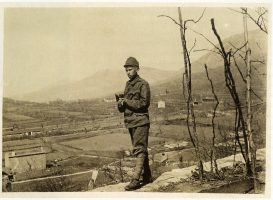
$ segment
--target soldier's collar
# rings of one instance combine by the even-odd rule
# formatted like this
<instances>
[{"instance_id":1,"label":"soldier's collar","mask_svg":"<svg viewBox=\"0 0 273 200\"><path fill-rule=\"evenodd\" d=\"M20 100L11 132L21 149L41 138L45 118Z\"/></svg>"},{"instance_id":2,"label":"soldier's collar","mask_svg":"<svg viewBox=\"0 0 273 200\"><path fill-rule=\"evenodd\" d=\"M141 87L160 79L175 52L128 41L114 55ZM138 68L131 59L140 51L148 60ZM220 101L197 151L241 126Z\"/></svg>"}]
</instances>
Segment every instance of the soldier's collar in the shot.
<instances>
[{"instance_id":1,"label":"soldier's collar","mask_svg":"<svg viewBox=\"0 0 273 200\"><path fill-rule=\"evenodd\" d=\"M128 81L129 84L133 85L137 82L138 82L140 77L139 77L138 73L134 78L134 79Z\"/></svg>"}]
</instances>

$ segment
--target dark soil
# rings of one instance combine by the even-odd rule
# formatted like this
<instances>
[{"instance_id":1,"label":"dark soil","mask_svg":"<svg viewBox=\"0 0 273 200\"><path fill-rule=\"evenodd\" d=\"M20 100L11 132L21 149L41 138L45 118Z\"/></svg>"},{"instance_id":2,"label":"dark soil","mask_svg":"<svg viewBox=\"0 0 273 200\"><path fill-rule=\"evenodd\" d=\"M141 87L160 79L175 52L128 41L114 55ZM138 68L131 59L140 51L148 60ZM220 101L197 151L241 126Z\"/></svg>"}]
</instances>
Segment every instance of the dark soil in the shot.
<instances>
[{"instance_id":1,"label":"dark soil","mask_svg":"<svg viewBox=\"0 0 273 200\"><path fill-rule=\"evenodd\" d=\"M250 193L250 194L254 193L253 186L253 180L245 176L245 167L243 163L238 163L232 168L229 167L221 169L219 175L209 172L204 172L203 178L204 177L203 181L199 181L199 177L196 171L192 173L192 175L190 178L182 180L178 183L175 183L159 188L158 192L173 192L196 193L237 193L241 194ZM260 194L264 194L265 184L262 182L256 181L257 185L257 189L256 193ZM257 162L256 171L258 173L264 171L263 162Z\"/></svg>"}]
</instances>

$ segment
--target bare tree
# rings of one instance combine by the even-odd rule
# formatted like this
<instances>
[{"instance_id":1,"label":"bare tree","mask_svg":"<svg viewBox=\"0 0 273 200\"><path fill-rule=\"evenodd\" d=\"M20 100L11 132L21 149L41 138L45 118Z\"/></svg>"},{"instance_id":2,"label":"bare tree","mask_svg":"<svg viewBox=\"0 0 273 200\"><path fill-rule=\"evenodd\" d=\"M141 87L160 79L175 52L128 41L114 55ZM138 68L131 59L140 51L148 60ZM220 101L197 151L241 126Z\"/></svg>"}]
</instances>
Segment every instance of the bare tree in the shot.
<instances>
[{"instance_id":1,"label":"bare tree","mask_svg":"<svg viewBox=\"0 0 273 200\"><path fill-rule=\"evenodd\" d=\"M243 80L246 84L246 97L247 117L247 121L246 119L247 127L247 132L249 139L247 146L248 145L250 151L248 156L251 161L252 167L252 173L254 185L254 191L255 193L257 189L256 180L256 175L255 171L256 167L256 146L253 139L252 126L252 117L253 117L251 108L257 105L252 105L251 100L251 94L254 94L257 98L263 102L263 99L258 96L253 90L251 86L251 73L253 66L255 70L255 67L251 64L256 63L266 64L264 60L252 60L251 57L251 51L248 38L248 34L247 21L249 19L257 25L260 29L262 31L268 34L267 27L267 20L266 16L268 12L266 8L262 7L259 7L255 9L255 13L250 14L248 8L243 8L242 6L241 11L234 11L243 14L244 30L245 48L244 56L239 54L240 56L243 60L245 64L247 70L246 73L246 77L243 76L235 59L235 57L233 57L235 66L236 66ZM259 48L260 48L258 44L257 44Z\"/></svg>"},{"instance_id":2,"label":"bare tree","mask_svg":"<svg viewBox=\"0 0 273 200\"><path fill-rule=\"evenodd\" d=\"M217 39L219 43L220 48L219 46L218 50L223 60L224 65L224 69L225 81L226 85L235 105L236 112L235 123L235 130L236 140L240 146L241 152L246 163L246 172L248 176L252 175L251 165L249 157L249 149L248 145L247 145L243 148L242 143L241 145L239 131L241 128L243 135L244 143L248 144L248 139L245 121L242 109L241 103L237 90L235 81L233 77L233 75L230 68L231 64L231 58L236 53L232 53L232 49L228 51L227 52L223 44L222 40L215 27L214 21L213 17L211 20L211 24L213 32Z\"/></svg>"},{"instance_id":3,"label":"bare tree","mask_svg":"<svg viewBox=\"0 0 273 200\"><path fill-rule=\"evenodd\" d=\"M219 176L218 165L217 167L217 162L215 154L216 153L215 142L216 135L215 130L215 122L214 122L216 114L216 111L219 104L219 101L217 96L215 92L213 83L210 77L208 71L206 63L205 65L205 69L207 78L210 83L212 93L213 93L216 103L214 107L212 119L212 141L211 156L211 171L214 172Z\"/></svg>"},{"instance_id":4,"label":"bare tree","mask_svg":"<svg viewBox=\"0 0 273 200\"><path fill-rule=\"evenodd\" d=\"M260 30L267 34L268 34L267 22L267 18L266 15L268 14L268 10L264 7L257 7L254 11L254 13L250 13L247 8L241 6L240 11L232 9L231 10L242 14L246 16L259 27Z\"/></svg>"},{"instance_id":5,"label":"bare tree","mask_svg":"<svg viewBox=\"0 0 273 200\"><path fill-rule=\"evenodd\" d=\"M169 16L163 15L158 16L161 17L166 17L170 19L181 28L180 29L181 40L183 52L184 68L185 70L183 74L183 94L185 99L187 103L187 126L190 139L194 147L198 162L199 179L202 180L203 178L203 162L200 150L200 148L197 131L196 128L196 123L193 104L192 89L192 72L190 54L196 44L196 39L194 42L193 46L189 49L187 45L186 33L187 27L188 29L187 24L191 22L194 23L198 23L202 18L204 14L205 10L205 8L199 18L196 20L192 19L188 19L183 21L181 11L180 7L179 9L178 7L179 23L175 20ZM185 87L187 90L187 96L185 92L185 91ZM185 81L186 83L186 88L185 85Z\"/></svg>"},{"instance_id":6,"label":"bare tree","mask_svg":"<svg viewBox=\"0 0 273 200\"><path fill-rule=\"evenodd\" d=\"M254 192L258 191L257 190L257 187L255 178L256 158L256 147L253 140L252 133L251 123L252 119L251 104L251 61L250 57L251 55L251 51L249 47L248 35L247 20L247 8L240 8L245 11L244 16L243 14L244 24L244 37L246 44L246 48L245 46L246 52L246 64L247 68L246 83L247 93L246 93L247 113L247 131L249 138L249 142L247 145L249 146L250 150L250 157L252 165L252 169L254 185Z\"/></svg>"}]
</instances>

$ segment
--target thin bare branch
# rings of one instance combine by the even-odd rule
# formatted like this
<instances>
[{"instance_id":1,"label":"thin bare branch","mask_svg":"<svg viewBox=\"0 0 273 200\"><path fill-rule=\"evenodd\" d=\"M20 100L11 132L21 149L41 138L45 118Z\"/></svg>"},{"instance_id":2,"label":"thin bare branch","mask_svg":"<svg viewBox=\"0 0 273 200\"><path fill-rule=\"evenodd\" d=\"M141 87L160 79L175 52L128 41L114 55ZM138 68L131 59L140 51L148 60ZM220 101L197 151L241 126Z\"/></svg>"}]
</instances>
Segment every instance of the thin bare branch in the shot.
<instances>
[{"instance_id":1,"label":"thin bare branch","mask_svg":"<svg viewBox=\"0 0 273 200\"><path fill-rule=\"evenodd\" d=\"M264 23L259 23L259 20L258 20L261 16L263 19L263 15L268 11L265 9L265 12L261 14L260 13L258 19L254 19L254 17L248 12L246 8L241 8L242 12L240 13L245 14L261 29L259 30L261 30L267 34L268 34L267 27Z\"/></svg>"},{"instance_id":2,"label":"thin bare branch","mask_svg":"<svg viewBox=\"0 0 273 200\"><path fill-rule=\"evenodd\" d=\"M206 51L212 52L218 54L222 56L222 54L218 51L211 50L207 49L197 49L192 52Z\"/></svg>"},{"instance_id":3,"label":"thin bare branch","mask_svg":"<svg viewBox=\"0 0 273 200\"><path fill-rule=\"evenodd\" d=\"M257 47L261 50L262 49L259 43L257 41L256 43Z\"/></svg>"},{"instance_id":4,"label":"thin bare branch","mask_svg":"<svg viewBox=\"0 0 273 200\"><path fill-rule=\"evenodd\" d=\"M259 100L263 102L263 99L251 88L250 90Z\"/></svg>"},{"instance_id":5,"label":"thin bare branch","mask_svg":"<svg viewBox=\"0 0 273 200\"><path fill-rule=\"evenodd\" d=\"M241 76L242 80L246 83L246 79L244 78L243 74L238 65L234 56L232 56L234 61L234 63L238 71Z\"/></svg>"},{"instance_id":6,"label":"thin bare branch","mask_svg":"<svg viewBox=\"0 0 273 200\"><path fill-rule=\"evenodd\" d=\"M265 61L257 60L252 60L249 62L254 63L258 63L265 64Z\"/></svg>"},{"instance_id":7,"label":"thin bare branch","mask_svg":"<svg viewBox=\"0 0 273 200\"><path fill-rule=\"evenodd\" d=\"M198 23L202 18L203 17L206 10L206 9L205 7L200 17L196 20L191 19L187 20L185 20L184 25L185 27L186 25L186 23L189 22Z\"/></svg>"},{"instance_id":8,"label":"thin bare branch","mask_svg":"<svg viewBox=\"0 0 273 200\"><path fill-rule=\"evenodd\" d=\"M220 48L218 47L205 36L203 34L196 31L194 29L188 28L188 29L201 36L205 39L213 46L215 47L213 48L215 48L221 53L222 53Z\"/></svg>"},{"instance_id":9,"label":"thin bare branch","mask_svg":"<svg viewBox=\"0 0 273 200\"><path fill-rule=\"evenodd\" d=\"M157 17L165 17L170 19L176 24L179 26L180 26L180 28L184 29L183 26L174 19L171 17L167 15L160 15Z\"/></svg>"},{"instance_id":10,"label":"thin bare branch","mask_svg":"<svg viewBox=\"0 0 273 200\"><path fill-rule=\"evenodd\" d=\"M267 12L267 10L263 10L265 11L262 13L257 12L259 16L258 15L257 23L261 24L258 22L262 19L263 19L263 14L264 16ZM263 22L261 22L262 25Z\"/></svg>"},{"instance_id":11,"label":"thin bare branch","mask_svg":"<svg viewBox=\"0 0 273 200\"><path fill-rule=\"evenodd\" d=\"M260 13L256 11L256 12L258 15L258 19L256 19L248 12L246 8L241 8L241 11L235 10L236 9L227 8L230 10L234 12L242 14L246 14L260 29L261 30L267 34L268 34L267 27L265 23L265 20L263 16L264 15L268 12L264 7L263 10L264 8L264 12L262 13ZM261 19L261 23L260 21Z\"/></svg>"},{"instance_id":12,"label":"thin bare branch","mask_svg":"<svg viewBox=\"0 0 273 200\"><path fill-rule=\"evenodd\" d=\"M246 58L240 54L239 55L243 60L246 66L247 62L246 64Z\"/></svg>"},{"instance_id":13,"label":"thin bare branch","mask_svg":"<svg viewBox=\"0 0 273 200\"><path fill-rule=\"evenodd\" d=\"M265 21L268 21L263 18L265 17L262 17L262 23L267 31L267 27Z\"/></svg>"},{"instance_id":14,"label":"thin bare branch","mask_svg":"<svg viewBox=\"0 0 273 200\"><path fill-rule=\"evenodd\" d=\"M194 44L193 45L189 51L189 56L191 53L191 52L196 45L196 41L197 42L195 37Z\"/></svg>"},{"instance_id":15,"label":"thin bare branch","mask_svg":"<svg viewBox=\"0 0 273 200\"><path fill-rule=\"evenodd\" d=\"M234 56L237 52L242 50L242 48L244 48L247 44L249 42L247 42L240 47L238 48L235 46L230 42L229 43L232 47L236 49L234 53L233 51L233 55L232 53L231 56ZM243 52L245 52L244 50Z\"/></svg>"},{"instance_id":16,"label":"thin bare branch","mask_svg":"<svg viewBox=\"0 0 273 200\"><path fill-rule=\"evenodd\" d=\"M246 83L246 79L244 78L243 74L240 69L238 65L234 56L233 57L234 63L238 71L241 76L242 80ZM258 95L257 94L252 88L250 89L253 94L260 100L263 101L263 99Z\"/></svg>"},{"instance_id":17,"label":"thin bare branch","mask_svg":"<svg viewBox=\"0 0 273 200\"><path fill-rule=\"evenodd\" d=\"M244 14L242 12L231 8L229 8L227 9L232 11L235 12L242 14Z\"/></svg>"}]
</instances>

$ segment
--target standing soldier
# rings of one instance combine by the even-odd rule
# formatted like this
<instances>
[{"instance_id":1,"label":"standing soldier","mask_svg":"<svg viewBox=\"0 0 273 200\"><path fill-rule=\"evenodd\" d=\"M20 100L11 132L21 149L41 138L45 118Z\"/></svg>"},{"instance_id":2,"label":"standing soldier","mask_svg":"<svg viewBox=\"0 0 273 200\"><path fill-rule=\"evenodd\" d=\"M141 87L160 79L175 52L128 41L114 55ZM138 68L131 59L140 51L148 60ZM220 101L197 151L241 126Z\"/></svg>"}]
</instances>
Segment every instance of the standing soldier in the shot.
<instances>
[{"instance_id":1,"label":"standing soldier","mask_svg":"<svg viewBox=\"0 0 273 200\"><path fill-rule=\"evenodd\" d=\"M130 134L131 140L133 147L133 154L136 158L136 165L132 179L129 185L124 188L128 191L137 189L144 185L152 182L152 178L149 163L147 147L148 147L148 138L150 125L148 109L150 104L150 88L148 82L143 79L138 75L139 67L139 62L133 57L129 57L126 61L124 66L129 79L126 84L124 95L120 95L117 97L118 105L118 110L124 113L124 120L126 128L128 128Z\"/></svg>"}]
</instances>

